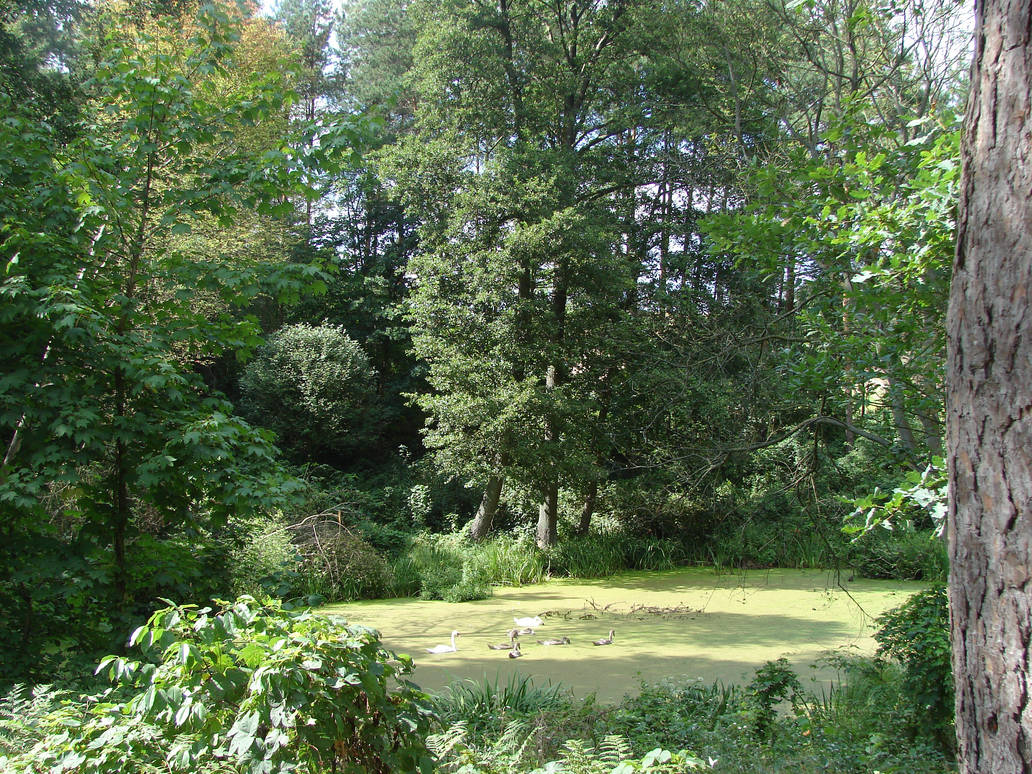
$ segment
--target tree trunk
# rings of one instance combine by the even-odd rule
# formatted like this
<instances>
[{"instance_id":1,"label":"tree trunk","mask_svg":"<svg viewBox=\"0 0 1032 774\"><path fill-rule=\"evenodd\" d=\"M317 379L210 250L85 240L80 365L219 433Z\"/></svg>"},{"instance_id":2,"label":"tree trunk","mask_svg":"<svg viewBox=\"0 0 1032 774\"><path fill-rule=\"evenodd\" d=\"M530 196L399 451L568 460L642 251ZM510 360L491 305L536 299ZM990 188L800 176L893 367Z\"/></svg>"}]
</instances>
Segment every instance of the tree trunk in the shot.
<instances>
[{"instance_id":1,"label":"tree trunk","mask_svg":"<svg viewBox=\"0 0 1032 774\"><path fill-rule=\"evenodd\" d=\"M782 312L791 313L795 307L796 260L794 256L788 256L784 277L784 295L783 293L784 305Z\"/></svg>"},{"instance_id":2,"label":"tree trunk","mask_svg":"<svg viewBox=\"0 0 1032 774\"><path fill-rule=\"evenodd\" d=\"M504 479L499 475L491 475L488 481L479 507L472 522L470 530L470 539L478 542L487 537L491 530L499 502Z\"/></svg>"},{"instance_id":3,"label":"tree trunk","mask_svg":"<svg viewBox=\"0 0 1032 774\"><path fill-rule=\"evenodd\" d=\"M942 441L942 433L940 424L926 413L922 411L916 415L923 428L925 444L930 454L934 456L942 456L943 452Z\"/></svg>"},{"instance_id":4,"label":"tree trunk","mask_svg":"<svg viewBox=\"0 0 1032 774\"><path fill-rule=\"evenodd\" d=\"M554 545L557 541L558 482L554 481L548 484L539 510L539 517L536 532L536 543L539 548L547 548Z\"/></svg>"},{"instance_id":5,"label":"tree trunk","mask_svg":"<svg viewBox=\"0 0 1032 774\"><path fill-rule=\"evenodd\" d=\"M1032 685L1028 676L1032 650L1032 383L1032 315L1028 304L1032 283L1032 154L1029 147L1032 70L1032 0L984 0L976 10L976 52L962 148L963 174L954 275L947 326L949 340L947 422L950 500L949 528L951 613L959 762L961 774L1015 774L1032 772Z\"/></svg>"},{"instance_id":6,"label":"tree trunk","mask_svg":"<svg viewBox=\"0 0 1032 774\"><path fill-rule=\"evenodd\" d=\"M913 431L906 417L904 402L903 388L897 379L891 376L888 377L890 406L894 424L903 447L912 455L916 453L917 446Z\"/></svg>"},{"instance_id":7,"label":"tree trunk","mask_svg":"<svg viewBox=\"0 0 1032 774\"><path fill-rule=\"evenodd\" d=\"M591 520L596 506L598 489L598 481L592 481L587 492L581 513L577 530L577 535L586 536L590 529Z\"/></svg>"},{"instance_id":8,"label":"tree trunk","mask_svg":"<svg viewBox=\"0 0 1032 774\"><path fill-rule=\"evenodd\" d=\"M855 441L855 433L848 427L854 423L856 407L852 363L846 358L843 363L843 376L844 408L847 426L845 436L846 445L852 446ZM851 309L849 297L852 291L852 282L848 270L843 277L842 312L842 330L843 339L847 340L851 334Z\"/></svg>"},{"instance_id":9,"label":"tree trunk","mask_svg":"<svg viewBox=\"0 0 1032 774\"><path fill-rule=\"evenodd\" d=\"M542 491L543 498L539 508L539 516L536 533L536 543L541 549L554 545L557 541L558 497L558 474L557 463L553 462L546 481ZM558 437L555 418L550 416L546 418L544 438L546 446L552 446ZM554 390L558 382L556 366L548 366L546 378L546 390L550 391Z\"/></svg>"}]
</instances>

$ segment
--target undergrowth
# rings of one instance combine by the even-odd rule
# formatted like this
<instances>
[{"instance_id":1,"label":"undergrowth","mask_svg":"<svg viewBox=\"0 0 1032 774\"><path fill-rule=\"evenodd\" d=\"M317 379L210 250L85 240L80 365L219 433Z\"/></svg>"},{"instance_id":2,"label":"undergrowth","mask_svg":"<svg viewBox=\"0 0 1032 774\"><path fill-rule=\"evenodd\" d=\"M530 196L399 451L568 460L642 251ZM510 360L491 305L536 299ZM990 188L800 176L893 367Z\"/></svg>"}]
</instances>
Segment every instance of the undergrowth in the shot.
<instances>
[{"instance_id":1,"label":"undergrowth","mask_svg":"<svg viewBox=\"0 0 1032 774\"><path fill-rule=\"evenodd\" d=\"M952 770L949 748L942 745L933 724L902 727L909 699L900 666L879 658L833 657L841 679L824 690L805 691L787 661L767 662L747 687L667 681L641 684L641 691L613 706L598 705L590 698L578 702L553 686L543 690L518 677L505 686L462 684L436 698L439 727L428 742L441 770L474 774L502 772L565 773L712 771L727 774L814 774L834 771L838 774L914 774L944 774Z\"/></svg>"}]
</instances>

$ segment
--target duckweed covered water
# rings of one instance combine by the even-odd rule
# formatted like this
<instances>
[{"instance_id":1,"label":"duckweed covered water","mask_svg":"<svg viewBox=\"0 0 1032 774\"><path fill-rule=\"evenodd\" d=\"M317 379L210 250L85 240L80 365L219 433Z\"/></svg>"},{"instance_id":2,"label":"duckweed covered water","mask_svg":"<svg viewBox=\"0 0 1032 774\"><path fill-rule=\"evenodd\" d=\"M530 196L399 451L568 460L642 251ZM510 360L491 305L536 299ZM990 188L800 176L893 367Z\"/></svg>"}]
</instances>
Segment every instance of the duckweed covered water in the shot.
<instances>
[{"instance_id":1,"label":"duckweed covered water","mask_svg":"<svg viewBox=\"0 0 1032 774\"><path fill-rule=\"evenodd\" d=\"M413 599L367 601L326 606L321 612L343 615L349 622L378 628L388 648L411 655L416 663L415 682L431 693L458 679L507 681L514 671L532 677L537 685L560 682L581 697L594 693L604 702L636 691L642 680L653 682L667 678L745 684L765 661L785 656L805 680L830 681L836 677L831 667L809 667L828 651L875 652L873 618L900 604L924 585L916 582L851 580L828 571L798 570L764 570L718 573L711 569L690 568L667 572L633 573L595 581L555 580L533 586L496 588L493 599L459 604ZM486 645L504 642L515 617L541 615L544 623L534 636L520 637L524 657L514 660ZM451 630L459 630L457 653L430 655L424 649L449 642ZM612 646L592 646L592 641L606 636L611 628L616 632ZM536 640L569 637L570 645L542 646Z\"/></svg>"}]
</instances>

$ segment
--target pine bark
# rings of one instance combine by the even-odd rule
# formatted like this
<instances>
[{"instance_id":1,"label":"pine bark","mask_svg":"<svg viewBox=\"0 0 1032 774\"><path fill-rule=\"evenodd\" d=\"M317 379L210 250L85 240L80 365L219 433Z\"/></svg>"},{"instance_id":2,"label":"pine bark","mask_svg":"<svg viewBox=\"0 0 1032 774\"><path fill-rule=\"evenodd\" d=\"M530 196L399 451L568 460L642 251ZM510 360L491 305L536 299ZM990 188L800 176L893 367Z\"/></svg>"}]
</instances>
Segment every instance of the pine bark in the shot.
<instances>
[{"instance_id":1,"label":"pine bark","mask_svg":"<svg viewBox=\"0 0 1032 774\"><path fill-rule=\"evenodd\" d=\"M950 492L950 588L959 765L962 774L1011 774L1032 772L1032 687L1029 676L1032 641L1032 317L1028 304L1032 281L1032 126L1030 96L1032 77L1032 0L983 0L976 10L976 51L962 147L963 175L954 275L947 326L949 339L947 421Z\"/></svg>"}]
</instances>

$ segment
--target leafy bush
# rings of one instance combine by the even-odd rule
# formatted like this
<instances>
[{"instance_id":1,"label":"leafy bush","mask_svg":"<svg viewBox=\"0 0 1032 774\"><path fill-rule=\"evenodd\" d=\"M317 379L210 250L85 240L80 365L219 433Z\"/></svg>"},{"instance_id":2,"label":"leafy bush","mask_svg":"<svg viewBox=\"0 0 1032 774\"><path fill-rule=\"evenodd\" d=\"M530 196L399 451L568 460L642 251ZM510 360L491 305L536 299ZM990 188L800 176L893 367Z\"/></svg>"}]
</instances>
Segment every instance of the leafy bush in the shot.
<instances>
[{"instance_id":1,"label":"leafy bush","mask_svg":"<svg viewBox=\"0 0 1032 774\"><path fill-rule=\"evenodd\" d=\"M413 585L414 578L418 577L418 595L425 599L441 599L452 602L489 598L492 594L489 568L478 557L476 547L464 542L461 533L437 536L422 533L412 541L406 554L394 563L395 588Z\"/></svg>"},{"instance_id":2,"label":"leafy bush","mask_svg":"<svg viewBox=\"0 0 1032 774\"><path fill-rule=\"evenodd\" d=\"M4 770L4 763L9 756L20 754L45 738L50 728L49 716L59 707L61 703L72 696L69 692L45 685L30 688L24 685L16 685L7 694L0 698L0 771Z\"/></svg>"},{"instance_id":3,"label":"leafy bush","mask_svg":"<svg viewBox=\"0 0 1032 774\"><path fill-rule=\"evenodd\" d=\"M257 597L268 595L279 597L289 597L294 591L300 557L290 538L290 532L276 520L267 517L250 520L238 526L228 551L227 562L230 569L230 590L235 597L246 594Z\"/></svg>"},{"instance_id":4,"label":"leafy bush","mask_svg":"<svg viewBox=\"0 0 1032 774\"><path fill-rule=\"evenodd\" d=\"M647 750L659 747L686 747L694 749L707 749L710 738L748 731L745 725L739 722L745 710L745 698L737 687L717 684L707 686L697 683L680 684L671 680L658 683L642 683L640 693L625 699L610 716L605 731L629 737L635 750Z\"/></svg>"},{"instance_id":5,"label":"leafy bush","mask_svg":"<svg viewBox=\"0 0 1032 774\"><path fill-rule=\"evenodd\" d=\"M857 537L850 546L848 557L850 563L860 575L870 578L941 581L945 580L948 570L948 559L945 542L930 530L918 531L904 529L894 530L877 529Z\"/></svg>"},{"instance_id":6,"label":"leafy bush","mask_svg":"<svg viewBox=\"0 0 1032 774\"><path fill-rule=\"evenodd\" d=\"M919 733L931 733L947 746L953 741L954 687L952 672L948 598L945 586L938 585L914 595L902 605L882 615L878 620L881 627L875 635L880 655L888 655L899 663L903 671L902 688L909 698L912 711L909 724L912 731Z\"/></svg>"},{"instance_id":7,"label":"leafy bush","mask_svg":"<svg viewBox=\"0 0 1032 774\"><path fill-rule=\"evenodd\" d=\"M252 774L325 771L362 772L429 771L434 767L423 740L433 715L426 698L406 678L413 668L409 658L384 651L374 630L344 625L306 611L288 611L275 604L260 604L245 596L216 610L174 605L159 611L133 633L129 643L143 651L139 662L112 656L102 660L97 672L106 672L117 685L95 700L67 706L50 715L50 735L10 762L12 772L59 771L130 772L165 770L199 772L234 771Z\"/></svg>"},{"instance_id":8,"label":"leafy bush","mask_svg":"<svg viewBox=\"0 0 1032 774\"><path fill-rule=\"evenodd\" d=\"M754 729L758 735L764 736L769 733L776 715L776 705L786 700L796 701L802 690L800 682L786 659L782 657L775 661L767 661L756 673L753 679L745 689L752 710Z\"/></svg>"},{"instance_id":9,"label":"leafy bush","mask_svg":"<svg viewBox=\"0 0 1032 774\"><path fill-rule=\"evenodd\" d=\"M900 723L910 701L902 686L902 669L887 660L836 655L828 659L847 679L820 696L804 692L786 661L772 662L759 670L748 688L669 681L641 685L641 691L612 707L596 705L591 697L579 702L550 687L544 695L518 678L505 685L468 683L454 686L437 700L440 730L428 740L442 770L490 774L521 771L550 772L685 772L700 766L728 774L784 773L897 774L945 774L952 769L943 747L930 735L900 733ZM780 711L778 704L791 697L791 712ZM756 733L762 717L764 733Z\"/></svg>"},{"instance_id":10,"label":"leafy bush","mask_svg":"<svg viewBox=\"0 0 1032 774\"><path fill-rule=\"evenodd\" d=\"M674 752L660 748L652 750L639 759L633 755L627 740L617 735L606 736L596 747L591 747L577 740L570 740L565 745L560 758L534 770L533 774L635 774L639 772L653 774L680 774L684 772L710 768L706 762L684 751Z\"/></svg>"},{"instance_id":11,"label":"leafy bush","mask_svg":"<svg viewBox=\"0 0 1032 774\"><path fill-rule=\"evenodd\" d=\"M931 771L942 772L950 770L949 757L950 745L945 745L933 734L912 732L911 724L913 704L903 687L902 670L899 665L881 658L872 658L836 653L821 660L839 672L842 679L828 691L808 696L797 704L800 731L815 750L832 752L839 771L869 772L873 770L903 774Z\"/></svg>"},{"instance_id":12,"label":"leafy bush","mask_svg":"<svg viewBox=\"0 0 1032 774\"><path fill-rule=\"evenodd\" d=\"M376 435L374 373L367 357L358 344L342 328L331 325L314 326L301 323L283 327L272 335L244 370L240 381L242 413L251 420L276 432L281 446L297 453L350 453L368 443Z\"/></svg>"}]
</instances>

